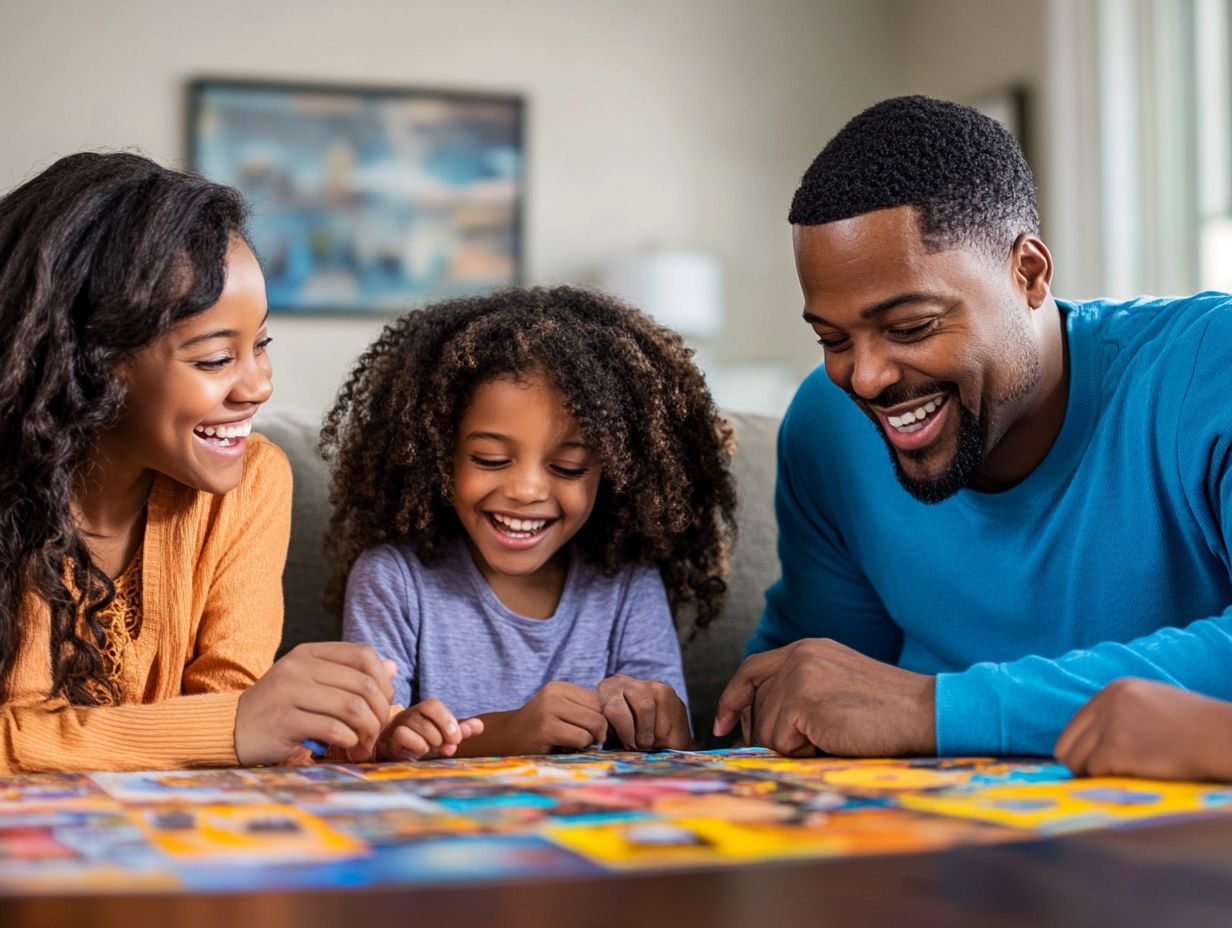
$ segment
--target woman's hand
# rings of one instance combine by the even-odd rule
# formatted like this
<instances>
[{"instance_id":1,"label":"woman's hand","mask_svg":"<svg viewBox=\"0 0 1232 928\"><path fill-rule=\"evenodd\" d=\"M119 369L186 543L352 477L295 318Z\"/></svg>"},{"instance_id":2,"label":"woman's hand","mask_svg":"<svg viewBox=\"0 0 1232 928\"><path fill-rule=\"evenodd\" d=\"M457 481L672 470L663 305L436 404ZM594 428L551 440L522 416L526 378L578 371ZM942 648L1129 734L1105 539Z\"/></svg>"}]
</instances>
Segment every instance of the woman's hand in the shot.
<instances>
[{"instance_id":1,"label":"woman's hand","mask_svg":"<svg viewBox=\"0 0 1232 928\"><path fill-rule=\"evenodd\" d=\"M483 733L485 723L476 717L459 722L440 700L433 698L396 712L376 743L374 759L381 761L397 761L418 760L453 756L464 739Z\"/></svg>"},{"instance_id":2,"label":"woman's hand","mask_svg":"<svg viewBox=\"0 0 1232 928\"><path fill-rule=\"evenodd\" d=\"M691 742L687 709L675 690L669 684L617 674L609 677L600 682L596 689L602 713L626 750L687 749Z\"/></svg>"},{"instance_id":3,"label":"woman's hand","mask_svg":"<svg viewBox=\"0 0 1232 928\"><path fill-rule=\"evenodd\" d=\"M239 763L246 766L264 764L275 765L302 758L306 738L345 750L350 761L368 760L389 716L395 666L392 661L382 660L370 646L343 642L319 642L299 645L279 661L240 697L235 722L235 748Z\"/></svg>"}]
</instances>

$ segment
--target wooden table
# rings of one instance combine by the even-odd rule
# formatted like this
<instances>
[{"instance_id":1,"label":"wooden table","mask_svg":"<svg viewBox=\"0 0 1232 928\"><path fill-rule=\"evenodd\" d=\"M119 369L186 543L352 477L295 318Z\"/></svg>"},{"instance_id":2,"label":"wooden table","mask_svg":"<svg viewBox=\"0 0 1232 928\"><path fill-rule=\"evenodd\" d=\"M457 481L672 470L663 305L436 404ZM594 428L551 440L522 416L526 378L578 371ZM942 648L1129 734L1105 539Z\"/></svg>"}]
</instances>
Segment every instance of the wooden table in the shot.
<instances>
[{"instance_id":1,"label":"wooden table","mask_svg":"<svg viewBox=\"0 0 1232 928\"><path fill-rule=\"evenodd\" d=\"M59 928L63 926L279 928L343 925L540 926L707 926L865 925L922 928L945 926L1089 925L1094 926L1227 926L1232 924L1232 820L1232 816L1004 845L961 848L945 852L754 866L732 869L469 886L238 895L0 899L0 923L7 928Z\"/></svg>"},{"instance_id":2,"label":"wooden table","mask_svg":"<svg viewBox=\"0 0 1232 928\"><path fill-rule=\"evenodd\" d=\"M1026 833L1009 843L971 844L930 852L814 859L685 870L662 870L473 883L387 884L352 890L287 890L233 893L151 892L138 895L0 896L0 928L45 928L83 925L174 928L255 928L388 925L583 926L590 928L619 925L721 928L725 926L863 925L923 928L942 926L1087 925L1096 926L1232 926L1232 811L1178 821L1084 832L1046 839Z\"/></svg>"}]
</instances>

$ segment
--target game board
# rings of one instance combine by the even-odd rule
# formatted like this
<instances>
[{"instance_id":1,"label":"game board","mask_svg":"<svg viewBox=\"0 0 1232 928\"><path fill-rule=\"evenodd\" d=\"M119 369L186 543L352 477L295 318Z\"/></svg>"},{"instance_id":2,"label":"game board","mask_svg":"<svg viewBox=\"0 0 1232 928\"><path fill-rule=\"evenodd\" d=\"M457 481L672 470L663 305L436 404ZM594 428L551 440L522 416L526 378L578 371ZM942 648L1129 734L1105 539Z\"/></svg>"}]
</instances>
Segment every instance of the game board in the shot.
<instances>
[{"instance_id":1,"label":"game board","mask_svg":"<svg viewBox=\"0 0 1232 928\"><path fill-rule=\"evenodd\" d=\"M966 758L898 760L787 759L758 748L708 752L608 753L435 761L423 763L0 777L0 894L161 891L226 891L504 879L664 868L730 866L762 861L934 850L964 844L991 844L1097 827L1119 827L1181 816L1232 814L1232 786L1119 779L1072 780L1064 768L1049 761Z\"/></svg>"}]
</instances>

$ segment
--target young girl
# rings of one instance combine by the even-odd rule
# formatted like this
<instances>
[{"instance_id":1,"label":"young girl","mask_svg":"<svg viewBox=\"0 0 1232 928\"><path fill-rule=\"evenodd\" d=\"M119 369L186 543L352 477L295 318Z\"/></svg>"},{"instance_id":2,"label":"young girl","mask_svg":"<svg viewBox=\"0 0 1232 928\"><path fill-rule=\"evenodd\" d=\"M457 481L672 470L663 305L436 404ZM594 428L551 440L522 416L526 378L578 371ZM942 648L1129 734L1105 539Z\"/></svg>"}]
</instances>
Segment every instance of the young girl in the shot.
<instances>
[{"instance_id":1,"label":"young girl","mask_svg":"<svg viewBox=\"0 0 1232 928\"><path fill-rule=\"evenodd\" d=\"M384 758L549 752L613 740L632 750L685 746L690 740L679 645L672 615L689 613L693 633L713 620L720 610L736 498L727 466L732 440L682 339L637 311L599 293L560 287L504 291L488 297L449 301L410 314L390 325L361 358L325 423L321 447L334 464L331 602L339 604L345 588L344 639L368 644L397 665L394 702L413 705L387 727L377 748Z\"/></svg>"},{"instance_id":2,"label":"young girl","mask_svg":"<svg viewBox=\"0 0 1232 928\"><path fill-rule=\"evenodd\" d=\"M303 738L326 740L366 757L389 715L389 670L370 649L338 642L301 647L270 669L282 622L281 578L290 522L290 469L281 451L251 431L254 416L272 391L263 277L244 236L244 207L236 191L126 153L69 155L0 199L0 539L0 771L159 768L209 764L276 763L304 756Z\"/></svg>"}]
</instances>

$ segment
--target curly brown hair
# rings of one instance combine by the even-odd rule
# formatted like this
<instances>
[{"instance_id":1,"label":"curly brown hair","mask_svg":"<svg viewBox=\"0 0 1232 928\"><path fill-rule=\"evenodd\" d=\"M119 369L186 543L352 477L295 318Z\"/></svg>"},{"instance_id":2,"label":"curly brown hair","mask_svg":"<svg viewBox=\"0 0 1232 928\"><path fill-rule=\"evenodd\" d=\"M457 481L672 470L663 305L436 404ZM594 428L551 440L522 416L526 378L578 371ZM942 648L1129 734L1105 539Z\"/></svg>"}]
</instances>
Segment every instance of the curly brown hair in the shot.
<instances>
[{"instance_id":1,"label":"curly brown hair","mask_svg":"<svg viewBox=\"0 0 1232 928\"><path fill-rule=\"evenodd\" d=\"M451 503L455 436L476 386L501 376L523 378L542 370L601 459L602 476L593 513L571 543L590 561L609 574L630 563L658 567L679 627L691 616L686 641L719 616L725 595L728 555L735 533L736 492L728 468L734 443L730 426L721 417L682 337L633 308L599 292L564 286L508 289L485 296L444 301L410 313L389 324L359 359L325 421L319 447L333 468L331 497L334 511L328 545L334 567L326 591L327 606L340 609L349 571L362 550L381 543L407 544L423 560L432 560L463 531Z\"/></svg>"}]
</instances>

